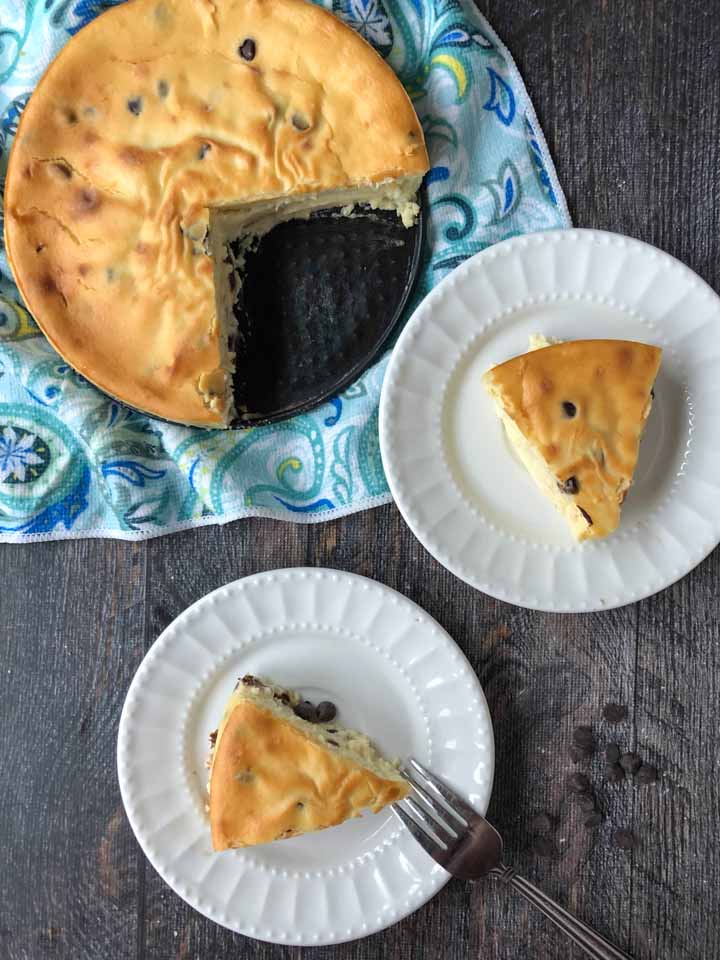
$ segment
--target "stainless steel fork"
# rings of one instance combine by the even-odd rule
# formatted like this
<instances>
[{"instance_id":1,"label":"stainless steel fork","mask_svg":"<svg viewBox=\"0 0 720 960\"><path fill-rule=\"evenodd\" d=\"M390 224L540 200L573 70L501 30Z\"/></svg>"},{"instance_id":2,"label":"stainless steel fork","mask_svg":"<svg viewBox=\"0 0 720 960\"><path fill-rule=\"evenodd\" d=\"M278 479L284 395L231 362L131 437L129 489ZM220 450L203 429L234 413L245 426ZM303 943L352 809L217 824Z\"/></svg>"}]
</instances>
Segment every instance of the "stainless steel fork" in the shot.
<instances>
[{"instance_id":1,"label":"stainless steel fork","mask_svg":"<svg viewBox=\"0 0 720 960\"><path fill-rule=\"evenodd\" d=\"M512 887L539 910L594 960L632 960L629 956L567 911L502 862L503 841L496 829L443 782L414 759L410 759L403 772L414 788L414 794L394 806L393 810L420 844L447 872L462 879L475 880L488 875Z\"/></svg>"}]
</instances>

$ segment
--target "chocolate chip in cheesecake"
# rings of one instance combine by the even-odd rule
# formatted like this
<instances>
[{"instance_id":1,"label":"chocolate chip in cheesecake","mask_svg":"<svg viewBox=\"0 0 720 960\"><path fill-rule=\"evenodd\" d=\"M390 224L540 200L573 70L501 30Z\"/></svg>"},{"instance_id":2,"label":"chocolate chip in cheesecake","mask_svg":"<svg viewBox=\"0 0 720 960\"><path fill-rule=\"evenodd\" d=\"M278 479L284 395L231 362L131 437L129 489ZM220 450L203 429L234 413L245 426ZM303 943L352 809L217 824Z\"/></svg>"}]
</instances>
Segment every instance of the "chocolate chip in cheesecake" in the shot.
<instances>
[{"instance_id":1,"label":"chocolate chip in cheesecake","mask_svg":"<svg viewBox=\"0 0 720 960\"><path fill-rule=\"evenodd\" d=\"M131 98L127 102L127 108L133 115L138 116L141 114L143 107L143 102L140 96Z\"/></svg>"},{"instance_id":2,"label":"chocolate chip in cheesecake","mask_svg":"<svg viewBox=\"0 0 720 960\"><path fill-rule=\"evenodd\" d=\"M603 718L609 722L615 723L620 722L626 719L628 715L628 710L627 706L615 703L607 703L603 709Z\"/></svg>"},{"instance_id":3,"label":"chocolate chip in cheesecake","mask_svg":"<svg viewBox=\"0 0 720 960\"><path fill-rule=\"evenodd\" d=\"M63 161L56 161L52 163L52 169L64 179L68 180L72 178L72 170L68 164Z\"/></svg>"},{"instance_id":4,"label":"chocolate chip in cheesecake","mask_svg":"<svg viewBox=\"0 0 720 960\"><path fill-rule=\"evenodd\" d=\"M627 752L620 757L620 766L628 773L634 774L639 770L642 764L642 760L638 754L633 752Z\"/></svg>"},{"instance_id":5,"label":"chocolate chip in cheesecake","mask_svg":"<svg viewBox=\"0 0 720 960\"><path fill-rule=\"evenodd\" d=\"M169 85L167 81L162 79L157 82L157 90L158 96L162 99L166 98L169 92Z\"/></svg>"},{"instance_id":6,"label":"chocolate chip in cheesecake","mask_svg":"<svg viewBox=\"0 0 720 960\"><path fill-rule=\"evenodd\" d=\"M64 112L64 116L67 123L71 125L74 125L78 123L78 116L75 110L71 108L67 108Z\"/></svg>"},{"instance_id":7,"label":"chocolate chip in cheesecake","mask_svg":"<svg viewBox=\"0 0 720 960\"><path fill-rule=\"evenodd\" d=\"M204 158L211 149L211 144L207 143L203 143L200 147L198 153L198 159L203 160Z\"/></svg>"},{"instance_id":8,"label":"chocolate chip in cheesecake","mask_svg":"<svg viewBox=\"0 0 720 960\"><path fill-rule=\"evenodd\" d=\"M213 747L215 744L217 739L217 735L218 731L217 730L213 731L209 734L209 736L210 743Z\"/></svg>"},{"instance_id":9,"label":"chocolate chip in cheesecake","mask_svg":"<svg viewBox=\"0 0 720 960\"><path fill-rule=\"evenodd\" d=\"M311 723L317 723L317 710L314 704L311 701L303 700L296 704L293 708L295 715L304 720Z\"/></svg>"},{"instance_id":10,"label":"chocolate chip in cheesecake","mask_svg":"<svg viewBox=\"0 0 720 960\"><path fill-rule=\"evenodd\" d=\"M327 739L328 746L329 745L331 745L335 747L339 747L339 743L336 741L331 739Z\"/></svg>"},{"instance_id":11,"label":"chocolate chip in cheesecake","mask_svg":"<svg viewBox=\"0 0 720 960\"><path fill-rule=\"evenodd\" d=\"M292 115L291 121L293 126L296 130L303 132L309 129L310 124L306 117L302 114L297 112Z\"/></svg>"},{"instance_id":12,"label":"chocolate chip in cheesecake","mask_svg":"<svg viewBox=\"0 0 720 960\"><path fill-rule=\"evenodd\" d=\"M574 495L578 493L580 489L579 482L575 476L570 476L561 484L559 486L562 492L569 495Z\"/></svg>"},{"instance_id":13,"label":"chocolate chip in cheesecake","mask_svg":"<svg viewBox=\"0 0 720 960\"><path fill-rule=\"evenodd\" d=\"M239 56L244 60L250 62L255 58L256 52L256 44L254 40L250 38L246 38L240 46L239 45L238 52Z\"/></svg>"},{"instance_id":14,"label":"chocolate chip in cheesecake","mask_svg":"<svg viewBox=\"0 0 720 960\"><path fill-rule=\"evenodd\" d=\"M259 688L264 688L264 684L253 675L247 674L242 677L240 681L243 685L248 686Z\"/></svg>"},{"instance_id":15,"label":"chocolate chip in cheesecake","mask_svg":"<svg viewBox=\"0 0 720 960\"><path fill-rule=\"evenodd\" d=\"M320 723L326 723L330 722L335 718L337 711L335 704L329 701L321 701L317 707L317 721Z\"/></svg>"},{"instance_id":16,"label":"chocolate chip in cheesecake","mask_svg":"<svg viewBox=\"0 0 720 960\"><path fill-rule=\"evenodd\" d=\"M563 401L562 404L563 412L567 418L575 418L577 411L576 405L569 401Z\"/></svg>"},{"instance_id":17,"label":"chocolate chip in cheesecake","mask_svg":"<svg viewBox=\"0 0 720 960\"><path fill-rule=\"evenodd\" d=\"M589 526L593 526L593 521L591 517L582 507L578 507L578 509L586 521Z\"/></svg>"}]
</instances>

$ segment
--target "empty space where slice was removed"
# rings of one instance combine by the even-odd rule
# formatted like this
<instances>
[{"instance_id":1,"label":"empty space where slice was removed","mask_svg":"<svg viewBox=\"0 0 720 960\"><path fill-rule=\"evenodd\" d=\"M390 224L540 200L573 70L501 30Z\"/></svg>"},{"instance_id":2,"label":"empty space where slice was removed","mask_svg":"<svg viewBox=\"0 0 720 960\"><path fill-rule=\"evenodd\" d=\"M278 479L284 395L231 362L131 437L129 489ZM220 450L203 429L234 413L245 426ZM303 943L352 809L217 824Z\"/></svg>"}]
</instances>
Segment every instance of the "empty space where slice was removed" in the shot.
<instances>
[{"instance_id":1,"label":"empty space where slice was removed","mask_svg":"<svg viewBox=\"0 0 720 960\"><path fill-rule=\"evenodd\" d=\"M317 210L306 218L284 221L259 238L230 240L224 260L230 271L222 280L234 296L232 307L237 328L235 339L235 403L239 424L258 424L305 410L345 388L357 378L388 342L410 293L418 265L422 226L405 227L395 212L356 206Z\"/></svg>"},{"instance_id":2,"label":"empty space where slice was removed","mask_svg":"<svg viewBox=\"0 0 720 960\"><path fill-rule=\"evenodd\" d=\"M429 164L422 129L407 94L392 70L360 36L327 11L301 0L231 0L211 8L178 0L138 0L110 8L72 37L55 58L22 112L9 164L5 192L5 239L8 258L23 299L50 342L70 365L102 390L138 409L176 422L209 427L230 427L235 417L233 392L235 321L233 292L224 288L226 239L261 237L278 223L329 208L344 209L360 204L391 211L404 230L411 227L419 213L415 196ZM220 223L234 218L235 229L224 238Z\"/></svg>"}]
</instances>

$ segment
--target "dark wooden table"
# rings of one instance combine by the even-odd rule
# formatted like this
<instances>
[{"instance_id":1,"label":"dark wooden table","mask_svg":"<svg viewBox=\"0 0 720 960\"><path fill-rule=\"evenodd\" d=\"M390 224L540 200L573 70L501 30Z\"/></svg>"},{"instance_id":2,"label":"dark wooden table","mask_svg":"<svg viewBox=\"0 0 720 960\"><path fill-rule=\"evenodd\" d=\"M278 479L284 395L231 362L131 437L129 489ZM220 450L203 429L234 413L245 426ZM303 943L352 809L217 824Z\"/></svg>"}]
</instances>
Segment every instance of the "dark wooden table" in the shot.
<instances>
[{"instance_id":1,"label":"dark wooden table","mask_svg":"<svg viewBox=\"0 0 720 960\"><path fill-rule=\"evenodd\" d=\"M505 835L510 859L532 879L639 958L714 960L720 956L720 803L718 731L720 716L720 552L716 552L686 579L657 597L615 612L586 616L545 615L514 608L475 592L446 572L419 547L392 505L324 525L302 526L255 519L136 544L89 540L0 548L0 957L12 960L204 960L314 957L323 960L498 958L564 960L578 956L547 924L502 888L452 882L427 907L385 933L345 946L312 951L268 946L233 934L197 915L169 890L141 855L123 813L115 774L115 742L121 706L132 675L158 632L189 604L220 584L255 571L298 564L329 565L377 578L417 600L451 632L476 668L490 702L497 740L497 776L490 814ZM514 53L534 99L577 225L614 229L649 241L682 258L718 289L720 278L720 2L713 0L481 0L481 7ZM606 820L596 835L586 834L564 784L574 767L567 753L573 726L588 721L659 766L663 779L654 787L608 786L599 758L590 766ZM532 851L531 818L542 809L557 817L558 857L540 860ZM613 729L600 722L601 706L610 699L630 706L630 721ZM634 829L641 846L626 853L610 843L615 828Z\"/></svg>"}]
</instances>

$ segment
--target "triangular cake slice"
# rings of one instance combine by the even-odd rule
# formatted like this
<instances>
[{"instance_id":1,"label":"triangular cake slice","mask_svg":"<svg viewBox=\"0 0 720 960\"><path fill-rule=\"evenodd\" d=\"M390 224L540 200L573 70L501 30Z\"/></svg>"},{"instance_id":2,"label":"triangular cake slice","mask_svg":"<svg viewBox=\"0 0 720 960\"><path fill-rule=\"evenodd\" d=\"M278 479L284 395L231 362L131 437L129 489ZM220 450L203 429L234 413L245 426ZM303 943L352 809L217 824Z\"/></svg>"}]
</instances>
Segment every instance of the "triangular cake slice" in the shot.
<instances>
[{"instance_id":1,"label":"triangular cake slice","mask_svg":"<svg viewBox=\"0 0 720 960\"><path fill-rule=\"evenodd\" d=\"M566 518L576 539L601 538L612 532L619 525L621 505L632 482L642 434L652 405L653 387L661 361L662 349L637 342L614 340L576 340L551 345L514 358L489 370L483 377L485 387L496 402L497 411L512 446L540 489Z\"/></svg>"},{"instance_id":2,"label":"triangular cake slice","mask_svg":"<svg viewBox=\"0 0 720 960\"><path fill-rule=\"evenodd\" d=\"M337 724L331 704L322 704L317 708L290 691L249 675L239 681L227 705L217 733L211 735L212 749L210 762L209 807L213 847L217 851L271 842L334 826L367 810L376 811L407 796L410 787L393 764L381 757L365 735Z\"/></svg>"}]
</instances>

